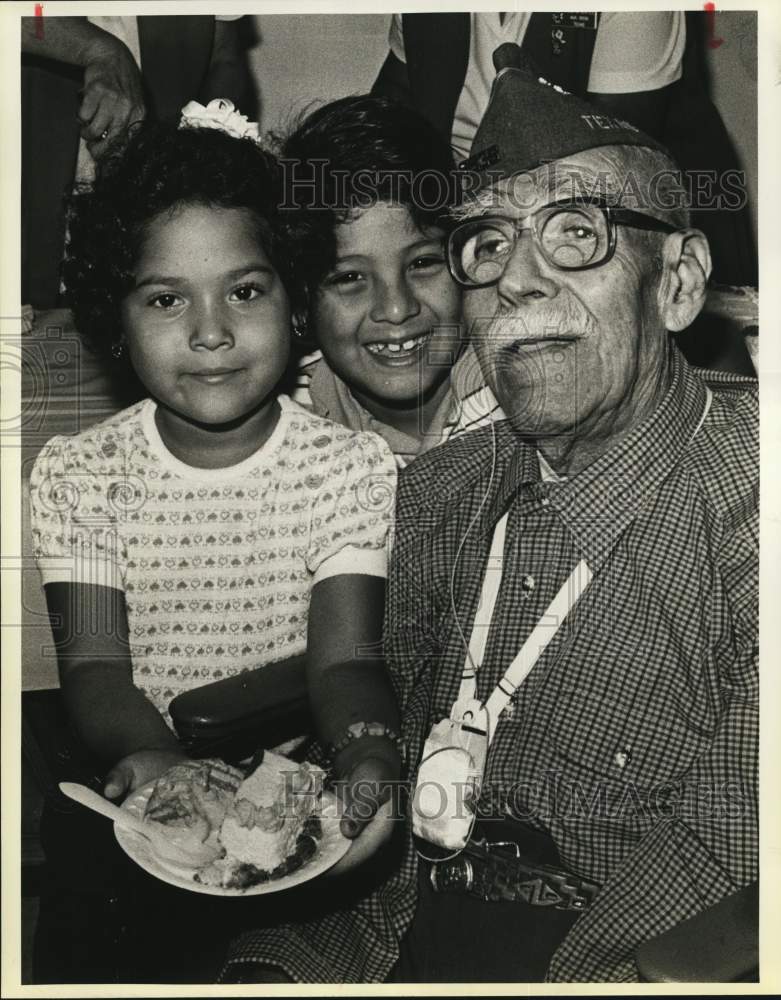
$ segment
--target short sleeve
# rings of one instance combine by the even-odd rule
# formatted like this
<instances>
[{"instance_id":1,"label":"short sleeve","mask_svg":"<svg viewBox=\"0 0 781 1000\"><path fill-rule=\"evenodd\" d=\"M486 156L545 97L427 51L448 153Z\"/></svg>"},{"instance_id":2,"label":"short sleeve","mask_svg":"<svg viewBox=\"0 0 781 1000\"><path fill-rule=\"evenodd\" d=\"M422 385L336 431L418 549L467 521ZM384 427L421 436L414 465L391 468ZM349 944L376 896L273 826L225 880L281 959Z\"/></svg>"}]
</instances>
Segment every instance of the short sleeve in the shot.
<instances>
[{"instance_id":1,"label":"short sleeve","mask_svg":"<svg viewBox=\"0 0 781 1000\"><path fill-rule=\"evenodd\" d=\"M374 433L365 432L344 437L335 445L331 470L321 483L311 508L310 536L306 559L307 567L316 582L331 576L346 574L361 574L387 577L391 525L394 512L397 470L393 455L384 440Z\"/></svg>"},{"instance_id":2,"label":"short sleeve","mask_svg":"<svg viewBox=\"0 0 781 1000\"><path fill-rule=\"evenodd\" d=\"M654 11L650 12L609 12L601 14L591 65L588 87L589 92L603 94L634 93L660 89L680 79L682 72L682 60L686 37L684 11Z\"/></svg>"},{"instance_id":3,"label":"short sleeve","mask_svg":"<svg viewBox=\"0 0 781 1000\"><path fill-rule=\"evenodd\" d=\"M44 585L55 582L82 583L123 589L123 546L118 537L116 520L111 511L110 499L100 476L90 472L85 464L75 459L67 438L55 437L45 446L35 463L30 478L31 522L34 554Z\"/></svg>"},{"instance_id":4,"label":"short sleeve","mask_svg":"<svg viewBox=\"0 0 781 1000\"><path fill-rule=\"evenodd\" d=\"M394 14L392 16L388 39L390 49L394 56L402 62L406 64L406 57L403 33L402 14Z\"/></svg>"},{"instance_id":5,"label":"short sleeve","mask_svg":"<svg viewBox=\"0 0 781 1000\"><path fill-rule=\"evenodd\" d=\"M318 351L302 358L298 363L294 387L290 395L294 401L308 410L315 410L311 394L311 385L314 373L322 359L322 353Z\"/></svg>"}]
</instances>

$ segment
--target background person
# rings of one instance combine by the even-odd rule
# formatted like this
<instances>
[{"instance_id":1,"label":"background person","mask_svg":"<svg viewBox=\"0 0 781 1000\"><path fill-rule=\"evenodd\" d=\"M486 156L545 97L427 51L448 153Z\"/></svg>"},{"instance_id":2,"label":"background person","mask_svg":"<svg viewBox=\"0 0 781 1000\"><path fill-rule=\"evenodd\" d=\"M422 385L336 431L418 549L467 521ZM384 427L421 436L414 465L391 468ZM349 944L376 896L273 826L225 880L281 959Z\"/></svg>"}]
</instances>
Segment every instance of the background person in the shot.
<instances>
[{"instance_id":1,"label":"background person","mask_svg":"<svg viewBox=\"0 0 781 1000\"><path fill-rule=\"evenodd\" d=\"M115 16L22 18L22 301L40 309L55 307L60 295L60 272L65 236L64 198L75 180L89 180L94 172L94 161L132 124L148 115L158 120L177 119L180 109L191 99L227 98L246 109L252 89L239 35L239 15L208 16Z\"/></svg>"},{"instance_id":2,"label":"background person","mask_svg":"<svg viewBox=\"0 0 781 1000\"><path fill-rule=\"evenodd\" d=\"M528 13L394 14L389 35L390 49L372 91L405 101L425 115L452 143L459 160L468 157L474 135L488 103L493 77L492 53L505 42L520 44L544 78L588 99L606 114L626 119L665 145L681 168L691 176L693 221L709 237L716 281L736 285L757 285L757 264L738 159L719 114L709 96L704 57L706 14L677 11L647 11L562 14Z\"/></svg>"}]
</instances>

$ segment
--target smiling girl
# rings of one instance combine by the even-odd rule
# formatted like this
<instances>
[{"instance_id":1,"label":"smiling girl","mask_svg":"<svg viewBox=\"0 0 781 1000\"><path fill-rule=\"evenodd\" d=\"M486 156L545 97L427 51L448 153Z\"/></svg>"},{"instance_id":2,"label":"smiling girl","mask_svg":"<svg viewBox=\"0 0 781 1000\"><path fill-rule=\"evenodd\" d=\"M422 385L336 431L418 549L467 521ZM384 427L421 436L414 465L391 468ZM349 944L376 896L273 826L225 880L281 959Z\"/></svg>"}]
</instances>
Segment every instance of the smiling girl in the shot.
<instances>
[{"instance_id":1,"label":"smiling girl","mask_svg":"<svg viewBox=\"0 0 781 1000\"><path fill-rule=\"evenodd\" d=\"M141 126L123 152L104 162L93 188L77 196L71 215L66 281L78 329L95 348L131 365L149 397L79 435L51 439L36 463L31 482L35 547L53 623L64 701L81 739L111 767L103 787L107 797L120 797L157 777L184 756L169 724L168 703L180 691L307 652L309 683L317 731L324 742L343 743L348 727L364 722L375 725L361 741L363 756L384 762L373 769L391 773L397 765L395 705L381 661L357 662L354 650L379 642L395 467L388 446L375 434L350 432L301 408L278 390L290 353L289 269L275 235L280 188L277 163L250 138L238 138L246 121L221 109L212 124L200 108L199 127ZM337 775L347 778L354 760L347 751L334 762Z\"/></svg>"},{"instance_id":2,"label":"smiling girl","mask_svg":"<svg viewBox=\"0 0 781 1000\"><path fill-rule=\"evenodd\" d=\"M454 199L454 167L449 146L418 113L386 99L358 95L334 101L309 114L281 145L287 209L282 215L295 271L295 325L300 336L312 339L320 351L303 359L295 399L347 427L378 432L390 444L400 467L465 427L463 399L484 384L476 364L458 369L460 383L455 387L450 373L464 345L461 328L461 293L448 271L444 249L447 212Z\"/></svg>"}]
</instances>

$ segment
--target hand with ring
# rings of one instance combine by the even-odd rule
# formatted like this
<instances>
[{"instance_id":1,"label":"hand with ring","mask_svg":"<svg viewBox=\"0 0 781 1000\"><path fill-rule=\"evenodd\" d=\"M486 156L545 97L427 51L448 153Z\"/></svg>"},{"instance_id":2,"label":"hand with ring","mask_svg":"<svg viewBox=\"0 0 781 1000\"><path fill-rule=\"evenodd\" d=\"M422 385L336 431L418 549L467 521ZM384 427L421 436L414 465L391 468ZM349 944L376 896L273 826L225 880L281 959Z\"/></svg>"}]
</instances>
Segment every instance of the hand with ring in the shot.
<instances>
[{"instance_id":1,"label":"hand with ring","mask_svg":"<svg viewBox=\"0 0 781 1000\"><path fill-rule=\"evenodd\" d=\"M82 125L81 133L93 158L97 160L104 154L114 140L122 136L129 126L145 118L145 112L140 71L127 47L112 36L107 34L94 48L84 70L84 85L78 117Z\"/></svg>"}]
</instances>

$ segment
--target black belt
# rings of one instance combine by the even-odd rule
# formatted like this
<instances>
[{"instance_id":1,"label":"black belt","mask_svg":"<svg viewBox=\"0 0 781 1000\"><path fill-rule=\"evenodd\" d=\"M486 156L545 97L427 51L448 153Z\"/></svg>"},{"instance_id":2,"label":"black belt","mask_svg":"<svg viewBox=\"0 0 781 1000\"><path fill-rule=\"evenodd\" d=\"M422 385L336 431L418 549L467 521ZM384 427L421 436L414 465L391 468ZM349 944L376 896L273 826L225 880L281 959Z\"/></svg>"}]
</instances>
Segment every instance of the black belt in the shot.
<instances>
[{"instance_id":1,"label":"black belt","mask_svg":"<svg viewBox=\"0 0 781 1000\"><path fill-rule=\"evenodd\" d=\"M472 839L456 858L431 863L430 879L434 890L441 893L467 893L488 901L522 902L535 906L552 907L559 910L584 911L592 904L600 888L598 884L553 865L538 863L523 856L516 842L478 840Z\"/></svg>"}]
</instances>

